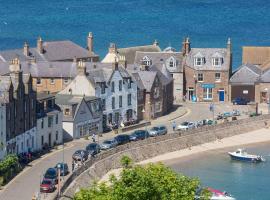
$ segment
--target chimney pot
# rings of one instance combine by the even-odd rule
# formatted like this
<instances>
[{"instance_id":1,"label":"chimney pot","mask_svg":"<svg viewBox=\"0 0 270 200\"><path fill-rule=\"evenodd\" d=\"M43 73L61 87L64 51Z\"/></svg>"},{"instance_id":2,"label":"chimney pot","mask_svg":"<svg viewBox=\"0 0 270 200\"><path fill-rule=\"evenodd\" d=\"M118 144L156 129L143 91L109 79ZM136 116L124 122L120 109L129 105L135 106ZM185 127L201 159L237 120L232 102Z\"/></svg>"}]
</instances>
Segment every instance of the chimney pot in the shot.
<instances>
[{"instance_id":1,"label":"chimney pot","mask_svg":"<svg viewBox=\"0 0 270 200\"><path fill-rule=\"evenodd\" d=\"M87 48L89 52L89 53L93 53L93 36L92 32L89 32L87 39Z\"/></svg>"},{"instance_id":2,"label":"chimney pot","mask_svg":"<svg viewBox=\"0 0 270 200\"><path fill-rule=\"evenodd\" d=\"M43 46L43 42L41 37L39 37L37 41L37 49L40 54L43 54L44 52Z\"/></svg>"},{"instance_id":3,"label":"chimney pot","mask_svg":"<svg viewBox=\"0 0 270 200\"><path fill-rule=\"evenodd\" d=\"M25 56L29 56L29 46L27 42L24 43L23 52Z\"/></svg>"}]
</instances>

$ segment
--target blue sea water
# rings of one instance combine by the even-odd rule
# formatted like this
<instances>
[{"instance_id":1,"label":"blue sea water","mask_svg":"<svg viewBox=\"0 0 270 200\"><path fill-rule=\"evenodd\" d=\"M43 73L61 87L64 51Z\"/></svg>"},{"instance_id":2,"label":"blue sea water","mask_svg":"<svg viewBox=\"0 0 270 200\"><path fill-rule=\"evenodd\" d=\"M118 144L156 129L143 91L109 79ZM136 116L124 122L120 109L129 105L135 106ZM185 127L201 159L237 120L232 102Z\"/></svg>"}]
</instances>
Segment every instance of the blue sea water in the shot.
<instances>
[{"instance_id":1,"label":"blue sea water","mask_svg":"<svg viewBox=\"0 0 270 200\"><path fill-rule=\"evenodd\" d=\"M201 178L200 179L203 185L231 193L237 200L270 200L270 194L269 186L270 176L270 143L266 144L247 146L248 151L255 154L263 155L268 160L264 163L249 163L237 161L231 161L230 157L227 155L227 151L234 151L236 148L231 148L224 150L211 151L210 153L195 155L186 159L184 158L177 160L167 162L167 165L171 166L175 170L189 176Z\"/></svg>"},{"instance_id":2,"label":"blue sea water","mask_svg":"<svg viewBox=\"0 0 270 200\"><path fill-rule=\"evenodd\" d=\"M103 57L107 51L107 48L110 42L114 42L120 47L125 47L135 45L140 45L152 43L154 39L158 39L162 48L170 45L180 50L183 37L190 36L193 47L225 47L228 36L232 38L234 55L234 68L238 67L241 62L242 45L270 45L270 14L269 10L270 4L269 0L165 0L54 0L0 0L0 49L20 48L26 40L32 45L36 45L36 38L40 35L46 40L57 40L68 39L86 47L86 36L89 31L93 31L95 38L95 51Z\"/></svg>"}]
</instances>

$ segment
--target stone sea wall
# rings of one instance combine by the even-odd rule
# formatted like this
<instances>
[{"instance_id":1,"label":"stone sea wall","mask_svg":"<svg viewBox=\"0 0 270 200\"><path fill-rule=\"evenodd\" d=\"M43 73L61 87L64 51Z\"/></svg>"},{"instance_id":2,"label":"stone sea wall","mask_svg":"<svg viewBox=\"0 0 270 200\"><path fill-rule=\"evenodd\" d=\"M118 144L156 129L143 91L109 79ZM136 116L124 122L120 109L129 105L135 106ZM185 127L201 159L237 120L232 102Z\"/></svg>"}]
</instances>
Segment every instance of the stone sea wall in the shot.
<instances>
[{"instance_id":1,"label":"stone sea wall","mask_svg":"<svg viewBox=\"0 0 270 200\"><path fill-rule=\"evenodd\" d=\"M91 159L87 161L85 166L83 166L66 179L62 190L64 195L63 199L70 199L79 188L90 186L94 180L98 180L108 172L113 169L121 167L120 160L123 155L127 155L133 159L136 162L142 161L159 155L183 149L224 138L256 130L265 127L265 123L270 124L270 115L263 115L261 116L238 120L212 126L203 127L196 129L166 135L157 137L149 138L145 140L129 143L99 154L96 158Z\"/></svg>"}]
</instances>

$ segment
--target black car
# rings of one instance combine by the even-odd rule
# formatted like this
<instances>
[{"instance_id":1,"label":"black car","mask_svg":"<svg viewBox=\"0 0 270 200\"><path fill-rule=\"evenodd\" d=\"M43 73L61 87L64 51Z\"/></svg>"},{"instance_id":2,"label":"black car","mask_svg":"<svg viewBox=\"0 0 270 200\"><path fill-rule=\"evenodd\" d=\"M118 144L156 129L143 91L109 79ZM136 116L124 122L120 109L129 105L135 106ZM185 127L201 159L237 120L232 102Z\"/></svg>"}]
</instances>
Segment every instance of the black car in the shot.
<instances>
[{"instance_id":1,"label":"black car","mask_svg":"<svg viewBox=\"0 0 270 200\"><path fill-rule=\"evenodd\" d=\"M82 160L86 161L88 158L88 154L89 156L88 151L82 150L77 150L73 155L73 157L72 155L73 160L78 161L82 161Z\"/></svg>"},{"instance_id":2,"label":"black car","mask_svg":"<svg viewBox=\"0 0 270 200\"><path fill-rule=\"evenodd\" d=\"M55 169L59 170L58 169L58 165L60 165L60 174L61 176L65 176L69 173L69 169L67 163L58 163L57 165L56 163Z\"/></svg>"},{"instance_id":3,"label":"black car","mask_svg":"<svg viewBox=\"0 0 270 200\"><path fill-rule=\"evenodd\" d=\"M129 135L123 134L121 135L119 135L114 138L116 141L118 146L119 145L125 144L129 142L130 142L130 138Z\"/></svg>"},{"instance_id":4,"label":"black car","mask_svg":"<svg viewBox=\"0 0 270 200\"><path fill-rule=\"evenodd\" d=\"M48 168L50 169L47 169L46 173L44 175L44 179L48 179L53 180L56 182L57 182L57 176L58 178L57 169L53 168Z\"/></svg>"},{"instance_id":5,"label":"black car","mask_svg":"<svg viewBox=\"0 0 270 200\"><path fill-rule=\"evenodd\" d=\"M145 139L149 137L149 132L145 130L137 130L133 132L130 136L130 140L133 141L141 140Z\"/></svg>"},{"instance_id":6,"label":"black car","mask_svg":"<svg viewBox=\"0 0 270 200\"><path fill-rule=\"evenodd\" d=\"M94 156L99 153L100 153L101 149L99 144L95 143L90 143L90 144L86 146L86 151L87 151L89 155Z\"/></svg>"}]
</instances>

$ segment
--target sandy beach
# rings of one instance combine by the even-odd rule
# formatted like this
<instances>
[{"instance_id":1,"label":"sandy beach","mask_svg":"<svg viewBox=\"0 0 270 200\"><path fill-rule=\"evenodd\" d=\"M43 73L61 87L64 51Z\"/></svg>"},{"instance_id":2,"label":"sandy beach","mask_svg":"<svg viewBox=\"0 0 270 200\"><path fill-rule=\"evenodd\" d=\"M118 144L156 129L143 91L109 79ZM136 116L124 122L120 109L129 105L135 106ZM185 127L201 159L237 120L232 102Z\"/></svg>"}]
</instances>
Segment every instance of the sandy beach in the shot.
<instances>
[{"instance_id":1,"label":"sandy beach","mask_svg":"<svg viewBox=\"0 0 270 200\"><path fill-rule=\"evenodd\" d=\"M174 159L178 159L182 157L186 157L190 155L195 154L212 151L214 150L226 148L231 147L239 147L239 148L244 145L259 143L266 142L270 142L270 129L265 129L265 128L254 131L243 134L237 135L212 142L203 144L202 145L194 146L190 148L172 152L168 153L149 159L143 161L136 164L143 164L159 162L168 161L168 160L173 161ZM107 181L109 178L111 174L115 174L118 177L121 171L121 167L110 171L100 179L100 183L102 181Z\"/></svg>"}]
</instances>

